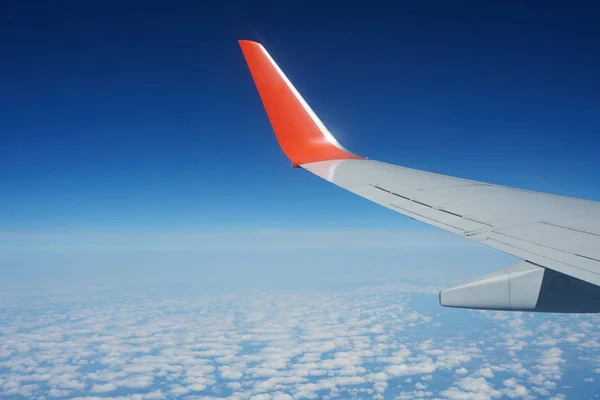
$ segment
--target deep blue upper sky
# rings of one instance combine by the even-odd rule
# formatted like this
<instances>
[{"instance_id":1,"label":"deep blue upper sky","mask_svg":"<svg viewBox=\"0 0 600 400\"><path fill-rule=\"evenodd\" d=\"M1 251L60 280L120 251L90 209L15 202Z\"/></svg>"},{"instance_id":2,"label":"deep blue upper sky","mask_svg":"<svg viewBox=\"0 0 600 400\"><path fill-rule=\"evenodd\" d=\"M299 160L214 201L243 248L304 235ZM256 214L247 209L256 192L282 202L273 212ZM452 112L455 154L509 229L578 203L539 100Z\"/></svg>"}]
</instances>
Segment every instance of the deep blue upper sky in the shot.
<instances>
[{"instance_id":1,"label":"deep blue upper sky","mask_svg":"<svg viewBox=\"0 0 600 400\"><path fill-rule=\"evenodd\" d=\"M370 158L495 183L600 200L598 173L600 169L600 8L559 2L530 2L432 1L386 4L374 2L167 2L163 1L41 2L12 2L0 7L0 231L136 231L290 227L390 227L416 224L342 191L302 171L292 169L278 147L237 44L238 39L260 40L344 147Z\"/></svg>"}]
</instances>

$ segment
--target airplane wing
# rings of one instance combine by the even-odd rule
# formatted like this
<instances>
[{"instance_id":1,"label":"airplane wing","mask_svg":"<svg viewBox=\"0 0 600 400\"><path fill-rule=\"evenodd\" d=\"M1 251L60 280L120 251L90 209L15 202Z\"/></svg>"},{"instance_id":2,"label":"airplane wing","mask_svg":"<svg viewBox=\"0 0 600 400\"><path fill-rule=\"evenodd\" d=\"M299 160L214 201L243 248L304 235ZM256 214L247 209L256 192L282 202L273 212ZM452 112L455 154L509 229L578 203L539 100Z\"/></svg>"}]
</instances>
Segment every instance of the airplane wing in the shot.
<instances>
[{"instance_id":1,"label":"airplane wing","mask_svg":"<svg viewBox=\"0 0 600 400\"><path fill-rule=\"evenodd\" d=\"M394 211L515 256L523 260L515 265L442 291L439 302L444 306L481 309L551 312L600 312L600 203L592 201L523 190L423 171L371 160L352 154L338 143L261 44L249 41L240 41L241 48L280 146L294 167L300 167L338 186Z\"/></svg>"}]
</instances>

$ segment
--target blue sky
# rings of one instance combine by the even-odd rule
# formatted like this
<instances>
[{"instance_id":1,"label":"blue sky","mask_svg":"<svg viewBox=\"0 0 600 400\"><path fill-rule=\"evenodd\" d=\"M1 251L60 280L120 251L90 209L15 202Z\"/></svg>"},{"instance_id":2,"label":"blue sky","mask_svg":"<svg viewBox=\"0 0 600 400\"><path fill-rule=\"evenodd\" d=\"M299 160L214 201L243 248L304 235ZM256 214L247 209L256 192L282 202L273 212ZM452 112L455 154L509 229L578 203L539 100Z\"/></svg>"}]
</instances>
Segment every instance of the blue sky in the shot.
<instances>
[{"instance_id":1,"label":"blue sky","mask_svg":"<svg viewBox=\"0 0 600 400\"><path fill-rule=\"evenodd\" d=\"M600 102L600 26L596 9L534 2L505 3L482 6L479 2L427 2L396 5L304 2L295 4L230 2L219 5L190 2L77 2L41 3L33 7L13 1L0 14L0 49L2 56L0 111L0 222L4 232L171 232L274 228L297 229L402 229L422 226L337 189L299 170L292 170L277 145L236 41L243 38L261 41L342 144L358 154L393 163L509 185L600 200L597 181L600 120L597 113Z\"/></svg>"}]
</instances>

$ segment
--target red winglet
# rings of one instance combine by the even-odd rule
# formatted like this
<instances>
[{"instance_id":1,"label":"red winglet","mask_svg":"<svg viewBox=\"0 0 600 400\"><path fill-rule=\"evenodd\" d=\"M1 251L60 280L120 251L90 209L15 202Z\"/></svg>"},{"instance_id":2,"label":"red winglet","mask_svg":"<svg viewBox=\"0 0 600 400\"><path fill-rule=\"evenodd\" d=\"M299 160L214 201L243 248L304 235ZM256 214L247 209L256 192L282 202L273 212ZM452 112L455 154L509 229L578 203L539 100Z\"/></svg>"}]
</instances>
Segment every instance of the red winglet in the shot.
<instances>
[{"instance_id":1,"label":"red winglet","mask_svg":"<svg viewBox=\"0 0 600 400\"><path fill-rule=\"evenodd\" d=\"M252 41L240 40L239 43L264 106L280 146L294 167L313 162L342 159L362 159L343 148L331 134L276 64L261 44Z\"/></svg>"}]
</instances>

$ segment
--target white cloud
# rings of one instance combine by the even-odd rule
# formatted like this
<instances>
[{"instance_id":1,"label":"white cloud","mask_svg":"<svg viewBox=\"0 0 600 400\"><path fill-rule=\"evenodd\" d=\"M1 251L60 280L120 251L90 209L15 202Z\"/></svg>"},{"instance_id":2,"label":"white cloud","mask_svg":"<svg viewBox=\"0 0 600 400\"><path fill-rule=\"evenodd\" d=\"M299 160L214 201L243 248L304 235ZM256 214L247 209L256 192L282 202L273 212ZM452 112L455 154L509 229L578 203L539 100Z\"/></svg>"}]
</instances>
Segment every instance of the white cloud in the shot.
<instances>
[{"instance_id":1,"label":"white cloud","mask_svg":"<svg viewBox=\"0 0 600 400\"><path fill-rule=\"evenodd\" d=\"M395 396L402 398L494 399L499 398L527 399L554 396L569 354L592 371L600 365L600 350L591 345L600 335L593 326L573 316L544 316L544 323L529 314L484 313L461 311L450 319L446 316L458 311L441 309L437 314L415 307L411 298L435 300L413 288L403 284L327 292L318 291L254 292L209 295L151 295L135 293L82 295L24 296L21 311L12 313L0 328L0 335L8 339L0 343L0 369L9 372L0 376L0 391L10 397L77 397L86 394L112 397L119 390L131 391L136 399L160 399L173 397L214 398L229 396L240 399L265 398L280 400L295 398L347 397L376 398ZM483 328L451 331L457 320ZM441 388L439 374L455 376L456 382ZM9 302L0 295L0 307ZM579 382L589 381L590 376L581 376ZM577 337L578 341L568 342L568 337Z\"/></svg>"},{"instance_id":2,"label":"white cloud","mask_svg":"<svg viewBox=\"0 0 600 400\"><path fill-rule=\"evenodd\" d=\"M478 372L478 374L486 378L493 378L494 376L494 374L491 368L487 367L483 368L481 368Z\"/></svg>"},{"instance_id":3,"label":"white cloud","mask_svg":"<svg viewBox=\"0 0 600 400\"><path fill-rule=\"evenodd\" d=\"M568 397L566 395L562 394L558 394L553 396L548 400L564 400Z\"/></svg>"},{"instance_id":4,"label":"white cloud","mask_svg":"<svg viewBox=\"0 0 600 400\"><path fill-rule=\"evenodd\" d=\"M115 385L111 383L107 383L105 384L94 384L91 389L90 391L93 393L104 393L113 391L119 388Z\"/></svg>"},{"instance_id":5,"label":"white cloud","mask_svg":"<svg viewBox=\"0 0 600 400\"><path fill-rule=\"evenodd\" d=\"M415 388L419 390L423 390L427 388L427 385L424 384L420 382L418 382L415 384Z\"/></svg>"},{"instance_id":6,"label":"white cloud","mask_svg":"<svg viewBox=\"0 0 600 400\"><path fill-rule=\"evenodd\" d=\"M161 390L157 390L143 395L143 399L146 400L162 400L167 398Z\"/></svg>"},{"instance_id":7,"label":"white cloud","mask_svg":"<svg viewBox=\"0 0 600 400\"><path fill-rule=\"evenodd\" d=\"M244 374L240 371L228 366L222 366L224 367L220 367L220 375L222 379L231 380L238 380L242 378Z\"/></svg>"},{"instance_id":8,"label":"white cloud","mask_svg":"<svg viewBox=\"0 0 600 400\"><path fill-rule=\"evenodd\" d=\"M456 385L440 393L450 399L474 399L487 400L501 397L502 393L498 390L494 389L493 386L488 383L484 377L475 378L471 377L466 377L455 383Z\"/></svg>"},{"instance_id":9,"label":"white cloud","mask_svg":"<svg viewBox=\"0 0 600 400\"><path fill-rule=\"evenodd\" d=\"M120 380L115 382L115 385L118 386L127 388L140 389L146 388L152 385L154 380L153 376L133 376L128 378Z\"/></svg>"}]
</instances>

